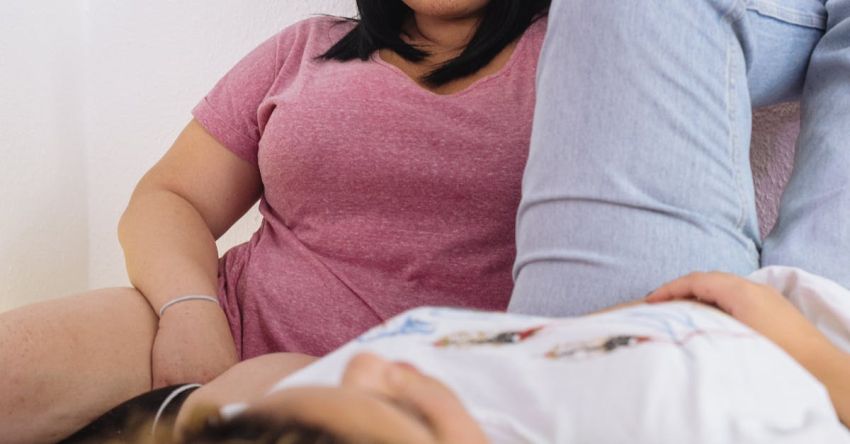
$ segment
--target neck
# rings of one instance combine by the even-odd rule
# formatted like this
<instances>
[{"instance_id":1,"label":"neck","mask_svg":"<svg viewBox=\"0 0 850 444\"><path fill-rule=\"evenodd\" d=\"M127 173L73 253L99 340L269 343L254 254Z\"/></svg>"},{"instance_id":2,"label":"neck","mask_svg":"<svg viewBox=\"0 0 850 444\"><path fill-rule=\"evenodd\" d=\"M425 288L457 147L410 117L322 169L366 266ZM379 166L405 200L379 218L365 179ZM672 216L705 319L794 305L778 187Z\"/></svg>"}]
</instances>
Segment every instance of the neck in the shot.
<instances>
[{"instance_id":1,"label":"neck","mask_svg":"<svg viewBox=\"0 0 850 444\"><path fill-rule=\"evenodd\" d=\"M468 44L475 32L479 23L480 17L476 16L455 18L442 18L415 14L410 27L411 37L421 46L435 54L446 52L461 52Z\"/></svg>"}]
</instances>

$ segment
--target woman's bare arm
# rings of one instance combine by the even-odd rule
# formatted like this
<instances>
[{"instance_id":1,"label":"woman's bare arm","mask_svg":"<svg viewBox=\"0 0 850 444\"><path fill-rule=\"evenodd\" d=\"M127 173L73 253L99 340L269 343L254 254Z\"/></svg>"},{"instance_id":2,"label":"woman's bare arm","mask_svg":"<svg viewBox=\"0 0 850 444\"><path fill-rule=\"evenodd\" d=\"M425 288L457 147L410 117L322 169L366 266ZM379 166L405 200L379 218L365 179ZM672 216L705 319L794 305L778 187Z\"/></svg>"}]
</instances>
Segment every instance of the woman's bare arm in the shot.
<instances>
[{"instance_id":1,"label":"woman's bare arm","mask_svg":"<svg viewBox=\"0 0 850 444\"><path fill-rule=\"evenodd\" d=\"M631 301L614 305L606 308L601 309L589 314L599 314L606 313L618 310L632 307L642 305L646 303L644 299L640 299Z\"/></svg>"},{"instance_id":2,"label":"woman's bare arm","mask_svg":"<svg viewBox=\"0 0 850 444\"><path fill-rule=\"evenodd\" d=\"M261 182L257 168L240 159L223 146L193 120L183 131L168 152L139 182L119 225L119 237L124 250L128 274L132 284L147 297L155 311L172 298L187 294L216 295L218 254L215 241L257 201L261 192Z\"/></svg>"},{"instance_id":3,"label":"woman's bare arm","mask_svg":"<svg viewBox=\"0 0 850 444\"><path fill-rule=\"evenodd\" d=\"M139 182L119 225L119 237L124 250L128 274L132 283L147 299L156 313L167 302L183 295L217 295L217 271L218 255L215 240L243 215L259 197L262 188L258 169L235 155L217 141L194 119L183 131L168 152ZM218 305L205 301L190 301L171 306L160 319L152 354L152 388L187 382L207 382L237 362L236 350L224 312Z\"/></svg>"},{"instance_id":4,"label":"woman's bare arm","mask_svg":"<svg viewBox=\"0 0 850 444\"><path fill-rule=\"evenodd\" d=\"M839 417L846 427L850 427L850 355L831 345L818 350L814 350L807 363L801 362L807 370L815 376L827 389Z\"/></svg>"}]
</instances>

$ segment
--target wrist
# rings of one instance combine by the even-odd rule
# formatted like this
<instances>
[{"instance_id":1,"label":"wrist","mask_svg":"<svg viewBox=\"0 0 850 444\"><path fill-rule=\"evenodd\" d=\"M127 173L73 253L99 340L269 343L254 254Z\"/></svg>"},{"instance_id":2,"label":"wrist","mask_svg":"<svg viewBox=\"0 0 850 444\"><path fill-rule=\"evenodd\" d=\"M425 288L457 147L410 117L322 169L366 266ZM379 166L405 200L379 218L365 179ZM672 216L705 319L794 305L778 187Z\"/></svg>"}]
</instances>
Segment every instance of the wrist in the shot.
<instances>
[{"instance_id":1,"label":"wrist","mask_svg":"<svg viewBox=\"0 0 850 444\"><path fill-rule=\"evenodd\" d=\"M190 295L185 295L174 298L164 304L159 308L158 313L161 319L168 311L172 311L179 306L200 305L197 303L206 303L207 305L219 307L219 300L217 297L213 296L198 294L194 294Z\"/></svg>"},{"instance_id":2,"label":"wrist","mask_svg":"<svg viewBox=\"0 0 850 444\"><path fill-rule=\"evenodd\" d=\"M219 305L204 301L188 301L170 307L159 319L159 325L160 329L174 330L182 330L186 328L194 330L199 328L203 330L218 329L230 331L229 323L226 315L223 310Z\"/></svg>"}]
</instances>

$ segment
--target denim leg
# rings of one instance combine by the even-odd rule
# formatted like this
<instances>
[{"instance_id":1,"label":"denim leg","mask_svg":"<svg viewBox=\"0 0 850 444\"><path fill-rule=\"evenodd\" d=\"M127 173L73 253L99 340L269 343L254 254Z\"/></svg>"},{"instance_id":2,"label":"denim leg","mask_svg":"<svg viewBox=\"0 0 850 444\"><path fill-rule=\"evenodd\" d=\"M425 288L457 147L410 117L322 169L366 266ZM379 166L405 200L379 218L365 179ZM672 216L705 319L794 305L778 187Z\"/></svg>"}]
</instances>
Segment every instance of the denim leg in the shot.
<instances>
[{"instance_id":1,"label":"denim leg","mask_svg":"<svg viewBox=\"0 0 850 444\"><path fill-rule=\"evenodd\" d=\"M830 278L850 289L850 0L826 0L827 30L812 54L802 98L802 124L792 177L782 199L778 224L765 241L762 259L762 265L790 265Z\"/></svg>"},{"instance_id":2,"label":"denim leg","mask_svg":"<svg viewBox=\"0 0 850 444\"><path fill-rule=\"evenodd\" d=\"M801 44L777 44L756 37L776 20L746 8L753 4L742 0L644 1L555 0L550 12L548 32L538 72L538 97L530 156L523 182L523 199L518 212L516 285L509 309L516 312L555 315L581 314L640 297L663 283L692 271L719 270L745 275L759 267L760 242L749 161L751 98L766 103L794 95L795 81L788 81L786 71L802 73L808 54ZM807 30L810 45L820 36ZM748 72L763 72L758 79L748 78ZM750 96L750 83L760 97Z\"/></svg>"}]
</instances>

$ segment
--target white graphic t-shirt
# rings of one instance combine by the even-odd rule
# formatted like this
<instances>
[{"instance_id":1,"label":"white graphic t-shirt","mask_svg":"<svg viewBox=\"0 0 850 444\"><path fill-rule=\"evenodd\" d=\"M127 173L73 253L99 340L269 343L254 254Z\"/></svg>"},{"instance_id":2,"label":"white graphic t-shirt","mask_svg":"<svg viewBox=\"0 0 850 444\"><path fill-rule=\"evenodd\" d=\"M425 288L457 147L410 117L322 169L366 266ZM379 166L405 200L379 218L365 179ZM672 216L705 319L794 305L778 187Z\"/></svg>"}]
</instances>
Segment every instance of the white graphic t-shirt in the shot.
<instances>
[{"instance_id":1,"label":"white graphic t-shirt","mask_svg":"<svg viewBox=\"0 0 850 444\"><path fill-rule=\"evenodd\" d=\"M824 387L780 348L741 323L715 309L691 301L639 306L580 318L546 318L439 308L419 308L402 314L280 382L272 390L305 385L339 385L346 363L358 352L369 351L389 359L408 362L452 388L493 443L771 443L850 443L850 432L840 423ZM772 267L753 274L750 279L777 287L842 349L850 352L850 292L834 283L791 268ZM232 407L224 409L230 415L241 409Z\"/></svg>"}]
</instances>

